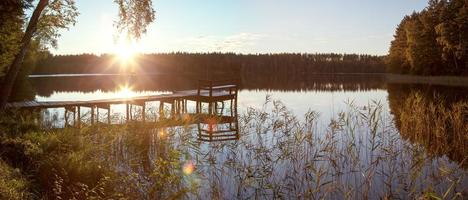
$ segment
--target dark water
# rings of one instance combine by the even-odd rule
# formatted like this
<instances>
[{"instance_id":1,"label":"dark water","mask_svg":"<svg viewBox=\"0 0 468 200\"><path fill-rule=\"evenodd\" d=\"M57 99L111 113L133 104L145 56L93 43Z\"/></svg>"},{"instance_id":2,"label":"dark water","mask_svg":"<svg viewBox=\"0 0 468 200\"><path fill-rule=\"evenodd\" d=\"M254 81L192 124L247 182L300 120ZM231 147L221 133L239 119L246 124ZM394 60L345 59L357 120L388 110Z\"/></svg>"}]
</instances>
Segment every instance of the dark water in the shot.
<instances>
[{"instance_id":1,"label":"dark water","mask_svg":"<svg viewBox=\"0 0 468 200\"><path fill-rule=\"evenodd\" d=\"M424 85L388 84L382 75L318 75L305 77L241 77L238 101L239 122L238 139L220 142L204 142L197 140L197 127L192 125L189 129L177 127L145 131L143 153L140 144L136 146L128 145L121 141L113 144L115 149L125 152L111 156L116 168L125 173L135 173L141 175L127 184L141 184L140 197L153 198L150 174L160 153L161 131L175 133L166 135L167 148L180 150L184 155L182 160L184 176L182 185L196 188L185 197L196 198L324 198L374 198L388 196L404 198L409 196L414 197L430 188L436 193L444 194L448 190L451 197L458 192L466 194L468 186L467 172L468 138L468 88ZM158 75L138 76L107 75L101 76L33 77L14 98L18 100L34 98L39 101L85 100L167 93L179 90L196 89L198 80L185 77L170 77ZM63 109L49 109L48 114L58 121L63 120ZM112 107L112 116L124 115L124 105L116 105ZM136 166L129 164L126 159L141 159ZM157 110L157 105L149 103L147 108ZM189 110L195 110L194 104L189 104Z\"/></svg>"}]
</instances>

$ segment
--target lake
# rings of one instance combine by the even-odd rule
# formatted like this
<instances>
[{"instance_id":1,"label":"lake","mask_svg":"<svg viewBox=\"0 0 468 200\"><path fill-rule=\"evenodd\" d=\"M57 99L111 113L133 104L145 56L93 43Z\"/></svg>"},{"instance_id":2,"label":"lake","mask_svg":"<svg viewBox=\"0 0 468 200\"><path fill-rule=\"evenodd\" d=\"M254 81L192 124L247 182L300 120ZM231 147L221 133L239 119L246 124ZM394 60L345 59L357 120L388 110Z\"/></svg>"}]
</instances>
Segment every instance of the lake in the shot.
<instances>
[{"instance_id":1,"label":"lake","mask_svg":"<svg viewBox=\"0 0 468 200\"><path fill-rule=\"evenodd\" d=\"M127 179L119 187L129 186L136 198L163 198L183 190L186 198L333 198L379 198L388 197L399 198L414 197L430 188L435 192L455 196L459 192L467 195L468 184L466 159L468 154L468 88L428 85L388 83L383 74L371 75L322 75L288 78L247 76L240 78L240 90L238 96L238 136L231 140L219 141L202 141L197 135L202 128L192 125L172 127L148 127L144 125L133 124L122 131L116 131L117 139L108 141L104 139L99 141L111 143L109 152L100 155L113 169L132 178ZM109 74L105 76L97 75L75 76L37 76L29 78L29 84L13 98L20 99L35 99L39 101L89 100L170 93L174 91L196 89L197 79L183 76L173 77L158 75L125 76ZM53 127L63 127L63 109L48 109L44 118ZM111 107L114 125L118 126L125 113L125 105L116 105ZM182 164L163 169L158 162L176 151L176 160ZM176 174L180 175L175 183L153 173L159 170L166 170L166 174ZM169 189L157 184L157 178L168 181ZM158 110L158 104L148 103L147 110ZM195 103L187 105L189 110L195 110ZM222 124L215 129L223 129Z\"/></svg>"}]
</instances>

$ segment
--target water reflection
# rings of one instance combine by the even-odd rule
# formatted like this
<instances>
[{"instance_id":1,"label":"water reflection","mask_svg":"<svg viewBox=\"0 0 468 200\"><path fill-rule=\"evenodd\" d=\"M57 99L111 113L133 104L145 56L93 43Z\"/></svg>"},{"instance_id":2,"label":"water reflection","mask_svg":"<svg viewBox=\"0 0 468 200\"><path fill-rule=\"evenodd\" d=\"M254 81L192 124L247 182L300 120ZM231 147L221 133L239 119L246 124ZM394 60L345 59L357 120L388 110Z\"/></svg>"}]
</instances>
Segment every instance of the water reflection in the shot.
<instances>
[{"instance_id":1,"label":"water reflection","mask_svg":"<svg viewBox=\"0 0 468 200\"><path fill-rule=\"evenodd\" d=\"M237 115L235 116L216 116L208 117L201 122L197 124L198 134L198 140L211 142L215 141L238 140L240 137L238 125L238 119Z\"/></svg>"},{"instance_id":2,"label":"water reflection","mask_svg":"<svg viewBox=\"0 0 468 200\"><path fill-rule=\"evenodd\" d=\"M468 94L468 88L420 85L390 84L388 87L390 108L394 117L396 126L403 138L417 144L424 146L429 153L437 157L445 155L454 160L466 168L468 164L466 160L468 157Z\"/></svg>"},{"instance_id":3,"label":"water reflection","mask_svg":"<svg viewBox=\"0 0 468 200\"><path fill-rule=\"evenodd\" d=\"M30 78L31 83L34 87L38 96L47 97L51 96L55 92L83 92L81 93L100 91L105 92L110 91L114 91L122 85L131 85L133 90L137 92L148 91L178 91L183 90L196 89L198 78L184 76L148 75L129 76L113 75L106 75L106 76L44 77ZM257 76L253 77L245 75L245 76L235 78L241 80L239 89L244 90L263 90L286 91L365 91L385 88L384 75L319 75L299 77L289 77L277 76L271 77Z\"/></svg>"}]
</instances>

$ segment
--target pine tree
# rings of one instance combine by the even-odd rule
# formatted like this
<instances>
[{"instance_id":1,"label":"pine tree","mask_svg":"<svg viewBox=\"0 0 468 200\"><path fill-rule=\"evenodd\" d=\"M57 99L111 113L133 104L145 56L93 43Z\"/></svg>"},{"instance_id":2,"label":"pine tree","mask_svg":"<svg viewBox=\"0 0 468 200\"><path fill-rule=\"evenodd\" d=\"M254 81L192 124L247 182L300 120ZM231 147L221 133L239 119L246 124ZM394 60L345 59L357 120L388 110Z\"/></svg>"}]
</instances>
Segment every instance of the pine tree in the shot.
<instances>
[{"instance_id":1,"label":"pine tree","mask_svg":"<svg viewBox=\"0 0 468 200\"><path fill-rule=\"evenodd\" d=\"M407 40L407 33L405 29L406 24L407 24L410 19L409 15L405 17L398 26L395 33L394 37L395 39L391 42L391 46L389 52L389 54L386 61L387 63L387 71L393 73L407 73L409 70L409 62L406 58Z\"/></svg>"}]
</instances>

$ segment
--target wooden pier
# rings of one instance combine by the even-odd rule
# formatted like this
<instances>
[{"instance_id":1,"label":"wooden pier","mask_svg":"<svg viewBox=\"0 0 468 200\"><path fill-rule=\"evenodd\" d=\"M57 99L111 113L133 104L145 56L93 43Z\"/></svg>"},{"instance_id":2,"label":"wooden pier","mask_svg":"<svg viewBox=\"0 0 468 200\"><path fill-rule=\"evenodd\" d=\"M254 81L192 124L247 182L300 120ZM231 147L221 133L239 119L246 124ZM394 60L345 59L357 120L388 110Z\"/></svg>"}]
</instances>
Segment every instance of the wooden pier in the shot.
<instances>
[{"instance_id":1,"label":"wooden pier","mask_svg":"<svg viewBox=\"0 0 468 200\"><path fill-rule=\"evenodd\" d=\"M201 114L210 116L219 114L218 103L221 103L222 111L226 101L230 101L230 117L237 116L237 99L238 87L236 83L232 83L225 81L199 81L198 89L194 90L176 91L169 94L130 97L126 98L99 99L95 100L77 101L51 101L47 102L35 101L16 102L8 103L6 107L9 109L37 110L53 108L64 108L64 112L65 126L69 126L82 127L82 108L91 108L91 124L99 122L99 113L101 109L107 111L107 123L111 125L111 105L115 105L122 104L126 105L126 121L132 121L132 107L137 106L142 107L141 120L146 122L146 103L151 102L159 102L159 108L160 116L162 115L165 104L170 104L171 116L174 117L178 114ZM188 113L187 105L187 101L194 101L196 105L195 113ZM208 112L203 113L202 109L204 104L208 104ZM70 112L73 117L73 125L68 124Z\"/></svg>"}]
</instances>

